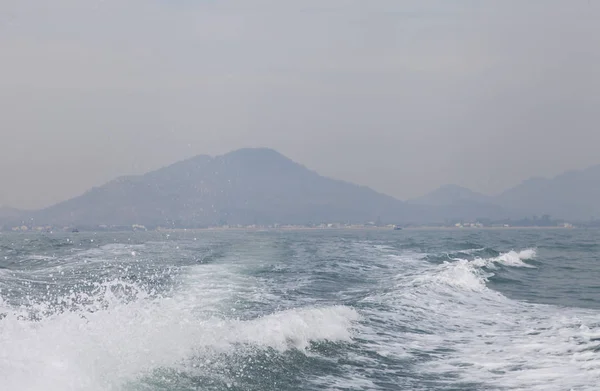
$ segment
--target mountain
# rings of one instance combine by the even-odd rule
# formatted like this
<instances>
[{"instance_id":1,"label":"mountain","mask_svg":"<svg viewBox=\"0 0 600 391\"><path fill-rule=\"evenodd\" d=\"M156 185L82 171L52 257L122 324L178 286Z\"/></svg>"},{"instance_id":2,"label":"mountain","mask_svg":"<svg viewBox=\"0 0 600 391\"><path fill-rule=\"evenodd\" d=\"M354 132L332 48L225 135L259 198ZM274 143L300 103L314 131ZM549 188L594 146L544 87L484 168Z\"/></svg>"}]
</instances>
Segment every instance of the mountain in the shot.
<instances>
[{"instance_id":1,"label":"mountain","mask_svg":"<svg viewBox=\"0 0 600 391\"><path fill-rule=\"evenodd\" d=\"M487 196L456 185L445 185L421 197L408 201L408 204L425 206L430 216L435 216L439 221L442 216L447 220L458 219L475 219L479 218L500 219L510 218L517 219L535 216L549 215L554 218L575 221L586 221L600 218L600 164L586 169L569 171L552 178L543 178L537 177L529 179L495 196Z\"/></svg>"},{"instance_id":2,"label":"mountain","mask_svg":"<svg viewBox=\"0 0 600 391\"><path fill-rule=\"evenodd\" d=\"M553 217L578 221L585 221L591 218L600 219L600 164L583 170L568 171L553 178L534 178L527 180L516 186L507 190L494 198L495 203L518 212L524 215L540 215L548 214Z\"/></svg>"},{"instance_id":3,"label":"mountain","mask_svg":"<svg viewBox=\"0 0 600 391\"><path fill-rule=\"evenodd\" d=\"M550 215L555 218L582 221L600 217L600 165L583 170L567 172L553 178L532 178L496 196L487 196L456 185L446 185L422 197L403 202L366 187L324 177L268 148L240 149L217 157L200 155L143 175L122 177L90 190L82 195L38 211L24 212L11 208L0 208L0 225L7 227L26 221L33 225L98 226L128 226L139 224L150 227L202 227L227 224L231 225L303 224L330 222L363 223L380 219L385 223L409 224L414 223L441 223L455 220L500 219Z\"/></svg>"},{"instance_id":4,"label":"mountain","mask_svg":"<svg viewBox=\"0 0 600 391\"><path fill-rule=\"evenodd\" d=\"M362 223L380 218L388 222L404 222L419 215L420 208L408 208L405 203L365 187L323 177L273 150L264 148L238 150L222 156L213 157L201 155L143 175L123 177L91 190L80 196L39 211L31 216L36 224L91 225L123 225L140 224L152 227L157 226L200 227L221 224L302 224L328 222L351 222Z\"/></svg>"}]
</instances>

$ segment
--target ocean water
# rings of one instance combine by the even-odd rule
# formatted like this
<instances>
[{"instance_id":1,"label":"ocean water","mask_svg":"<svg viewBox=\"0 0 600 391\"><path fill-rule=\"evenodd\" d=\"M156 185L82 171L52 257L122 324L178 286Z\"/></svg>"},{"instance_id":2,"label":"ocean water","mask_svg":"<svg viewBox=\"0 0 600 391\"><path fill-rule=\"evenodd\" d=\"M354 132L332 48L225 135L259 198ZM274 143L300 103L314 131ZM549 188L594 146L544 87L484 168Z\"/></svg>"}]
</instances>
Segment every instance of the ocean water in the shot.
<instances>
[{"instance_id":1,"label":"ocean water","mask_svg":"<svg viewBox=\"0 0 600 391\"><path fill-rule=\"evenodd\" d=\"M600 384L600 230L513 230L363 231L250 232L204 232L0 234L0 391L245 390L597 390Z\"/></svg>"}]
</instances>

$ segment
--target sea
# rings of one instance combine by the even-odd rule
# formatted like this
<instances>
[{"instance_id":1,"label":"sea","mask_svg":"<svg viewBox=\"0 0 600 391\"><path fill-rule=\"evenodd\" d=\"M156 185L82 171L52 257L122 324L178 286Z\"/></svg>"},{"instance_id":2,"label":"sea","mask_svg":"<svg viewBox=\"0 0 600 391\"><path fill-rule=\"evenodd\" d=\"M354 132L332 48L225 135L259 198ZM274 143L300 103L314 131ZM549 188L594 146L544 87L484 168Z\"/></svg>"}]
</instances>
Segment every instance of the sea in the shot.
<instances>
[{"instance_id":1,"label":"sea","mask_svg":"<svg viewBox=\"0 0 600 391\"><path fill-rule=\"evenodd\" d=\"M309 390L502 390L579 391L600 389L600 230L574 229L328 230L280 231L198 231L94 233L0 233L0 391Z\"/></svg>"}]
</instances>

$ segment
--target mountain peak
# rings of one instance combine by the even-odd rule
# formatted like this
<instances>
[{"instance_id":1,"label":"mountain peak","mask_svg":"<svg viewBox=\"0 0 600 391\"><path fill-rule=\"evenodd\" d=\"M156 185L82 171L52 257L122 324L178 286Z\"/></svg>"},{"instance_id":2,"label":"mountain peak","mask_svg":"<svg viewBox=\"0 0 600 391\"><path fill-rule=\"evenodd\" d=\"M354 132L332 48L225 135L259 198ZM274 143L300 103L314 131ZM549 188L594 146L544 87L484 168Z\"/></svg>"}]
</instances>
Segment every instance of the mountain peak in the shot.
<instances>
[{"instance_id":1,"label":"mountain peak","mask_svg":"<svg viewBox=\"0 0 600 391\"><path fill-rule=\"evenodd\" d=\"M549 214L557 218L583 221L600 218L600 206L597 201L600 197L600 164L580 170L571 170L550 178L535 177L522 182L518 185L501 193L497 198L497 202L505 207L531 215L538 215Z\"/></svg>"},{"instance_id":2,"label":"mountain peak","mask_svg":"<svg viewBox=\"0 0 600 391\"><path fill-rule=\"evenodd\" d=\"M126 181L113 181L75 198L38 212L34 215L36 222L85 225L121 225L142 224L148 227L161 226L197 227L227 224L303 224L329 222L358 222L375 221L378 217L395 222L400 221L405 212L404 203L391 197L380 194L371 189L324 177L291 160L271 148L244 148L216 157L200 155Z\"/></svg>"}]
</instances>

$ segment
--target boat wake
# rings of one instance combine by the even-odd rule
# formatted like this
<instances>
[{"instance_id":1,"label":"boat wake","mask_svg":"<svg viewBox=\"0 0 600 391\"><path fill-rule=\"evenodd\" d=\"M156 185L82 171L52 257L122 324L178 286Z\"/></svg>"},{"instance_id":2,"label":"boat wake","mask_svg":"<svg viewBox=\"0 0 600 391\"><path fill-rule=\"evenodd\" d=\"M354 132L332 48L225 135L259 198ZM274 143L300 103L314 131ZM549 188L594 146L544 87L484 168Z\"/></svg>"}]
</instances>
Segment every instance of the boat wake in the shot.
<instances>
[{"instance_id":1,"label":"boat wake","mask_svg":"<svg viewBox=\"0 0 600 391\"><path fill-rule=\"evenodd\" d=\"M119 390L153 376L158 371L168 369L203 375L226 384L235 384L235 376L226 376L218 369L224 365L218 361L235 354L239 358L240 352L251 356L258 351L280 354L290 350L309 351L312 343L321 341L350 342L353 324L360 319L356 310L342 306L311 307L286 310L248 320L241 320L204 312L202 290L184 290L169 296L158 295L130 282L114 280L96 285L92 292L73 292L65 296L51 297L27 306L14 307L0 300L0 377L3 389L28 391ZM206 292L209 305L214 305L215 296L225 301L232 291L218 290L219 278L211 280L217 288ZM210 280L199 281L200 287L212 284Z\"/></svg>"},{"instance_id":2,"label":"boat wake","mask_svg":"<svg viewBox=\"0 0 600 391\"><path fill-rule=\"evenodd\" d=\"M398 263L398 257L392 257L402 271L394 278L392 288L364 300L387 309L371 314L386 324L386 334L375 328L361 330L370 335L371 347L382 356L408 360L414 364L414 370L443 381L463 383L485 389L538 390L592 390L600 381L600 315L599 311L577 308L566 308L522 302L508 298L487 286L498 265L511 268L533 268L527 262L536 256L535 250L528 249L520 252L511 251L492 258L456 259L438 265L413 259ZM398 335L393 335L393 330L404 330Z\"/></svg>"}]
</instances>

